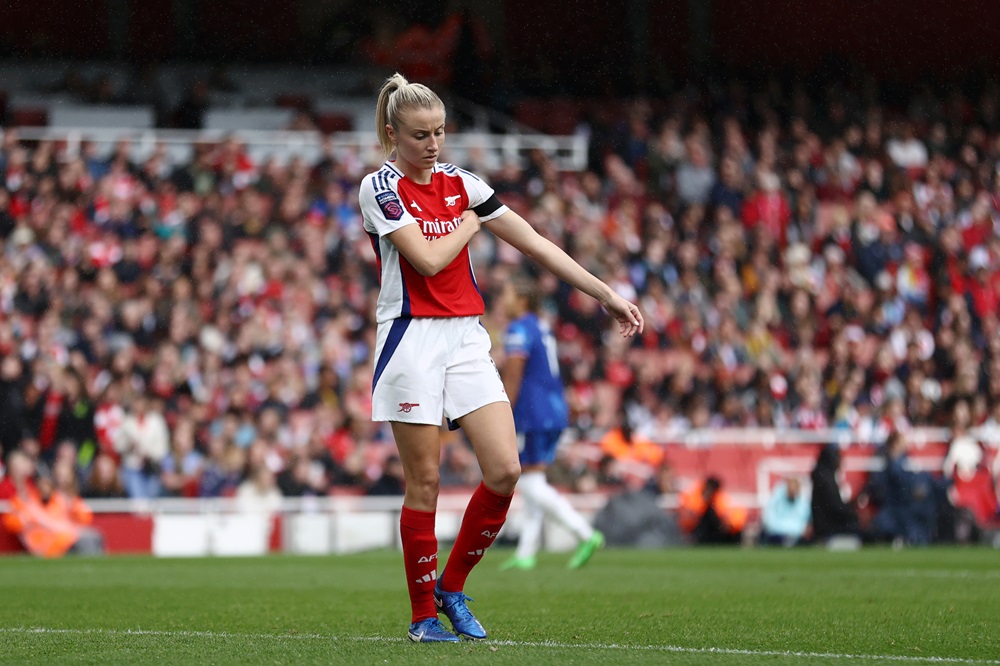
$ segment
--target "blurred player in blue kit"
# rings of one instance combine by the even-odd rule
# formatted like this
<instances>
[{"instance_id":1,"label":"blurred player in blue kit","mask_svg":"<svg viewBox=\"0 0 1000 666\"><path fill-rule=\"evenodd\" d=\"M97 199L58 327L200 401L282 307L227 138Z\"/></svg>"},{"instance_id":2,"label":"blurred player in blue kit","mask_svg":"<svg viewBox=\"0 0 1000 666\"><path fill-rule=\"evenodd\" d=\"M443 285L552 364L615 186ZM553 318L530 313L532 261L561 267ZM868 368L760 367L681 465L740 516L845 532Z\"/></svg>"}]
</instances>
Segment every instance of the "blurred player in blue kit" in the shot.
<instances>
[{"instance_id":1,"label":"blurred player in blue kit","mask_svg":"<svg viewBox=\"0 0 1000 666\"><path fill-rule=\"evenodd\" d=\"M583 566L604 543L604 537L547 481L547 470L553 461L563 431L568 425L568 410L559 371L555 339L547 322L539 317L540 292L536 282L525 275L518 275L505 284L502 299L503 308L510 321L505 334L505 360L500 374L513 409L522 472L517 488L525 507L525 515L515 555L501 565L501 569L531 569L535 567L545 517L552 517L567 529L581 542L567 565L573 569Z\"/></svg>"}]
</instances>

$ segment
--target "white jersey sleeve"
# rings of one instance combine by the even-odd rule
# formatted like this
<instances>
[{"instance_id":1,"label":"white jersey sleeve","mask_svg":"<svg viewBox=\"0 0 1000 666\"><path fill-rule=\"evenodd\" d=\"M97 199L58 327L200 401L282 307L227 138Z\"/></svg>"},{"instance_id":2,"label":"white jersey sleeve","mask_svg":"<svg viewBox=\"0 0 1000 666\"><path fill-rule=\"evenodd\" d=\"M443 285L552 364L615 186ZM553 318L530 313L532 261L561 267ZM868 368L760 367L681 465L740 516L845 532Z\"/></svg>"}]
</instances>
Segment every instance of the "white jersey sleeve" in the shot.
<instances>
[{"instance_id":1,"label":"white jersey sleeve","mask_svg":"<svg viewBox=\"0 0 1000 666\"><path fill-rule=\"evenodd\" d=\"M390 170L383 169L365 177L361 182L359 194L359 202L366 231L383 237L409 224L417 224L417 220L408 212L399 199L397 191L398 176Z\"/></svg>"},{"instance_id":2,"label":"white jersey sleeve","mask_svg":"<svg viewBox=\"0 0 1000 666\"><path fill-rule=\"evenodd\" d=\"M462 179L469 201L469 208L477 214L482 222L486 222L500 216L509 210L507 206L501 203L494 191L487 183L474 174L463 169L445 164L445 171L458 175Z\"/></svg>"}]
</instances>

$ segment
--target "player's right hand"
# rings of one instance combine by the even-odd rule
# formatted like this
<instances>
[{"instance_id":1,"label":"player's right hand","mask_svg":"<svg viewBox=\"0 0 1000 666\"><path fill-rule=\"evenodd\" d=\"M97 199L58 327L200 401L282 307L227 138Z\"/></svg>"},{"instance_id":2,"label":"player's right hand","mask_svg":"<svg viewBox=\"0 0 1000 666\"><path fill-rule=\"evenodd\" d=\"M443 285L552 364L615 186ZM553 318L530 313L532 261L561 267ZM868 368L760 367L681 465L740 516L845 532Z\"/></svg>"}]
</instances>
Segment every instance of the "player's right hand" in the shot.
<instances>
[{"instance_id":1,"label":"player's right hand","mask_svg":"<svg viewBox=\"0 0 1000 666\"><path fill-rule=\"evenodd\" d=\"M613 294L609 301L603 305L613 317L614 316L619 323L620 327L620 332L623 337L631 337L637 333L642 334L644 327L644 321L641 313L638 307L634 304L626 300L617 294Z\"/></svg>"},{"instance_id":2,"label":"player's right hand","mask_svg":"<svg viewBox=\"0 0 1000 666\"><path fill-rule=\"evenodd\" d=\"M481 229L482 223L478 215L470 209L463 211L461 216L463 221L462 225L469 224L475 225L473 235Z\"/></svg>"}]
</instances>

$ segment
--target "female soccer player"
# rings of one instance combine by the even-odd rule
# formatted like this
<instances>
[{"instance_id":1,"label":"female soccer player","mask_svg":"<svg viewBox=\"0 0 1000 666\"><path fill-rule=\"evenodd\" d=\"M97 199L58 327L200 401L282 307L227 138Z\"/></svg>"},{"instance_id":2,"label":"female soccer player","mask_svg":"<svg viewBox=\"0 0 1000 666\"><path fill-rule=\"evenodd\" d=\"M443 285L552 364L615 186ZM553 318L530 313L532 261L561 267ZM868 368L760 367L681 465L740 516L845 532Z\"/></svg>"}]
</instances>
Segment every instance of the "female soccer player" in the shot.
<instances>
[{"instance_id":1,"label":"female soccer player","mask_svg":"<svg viewBox=\"0 0 1000 666\"><path fill-rule=\"evenodd\" d=\"M490 338L478 320L485 307L472 270L467 244L485 223L499 237L564 280L598 300L619 321L621 334L627 337L643 330L643 320L638 308L615 293L500 202L485 181L464 170L437 160L445 140L445 109L439 97L427 87L395 74L384 83L377 101L376 124L379 141L388 158L382 167L362 180L359 196L365 226L378 258L380 273L372 405L374 421L390 421L403 467L406 484L400 524L404 564L412 610L409 639L419 642L458 641L458 635L482 639L487 633L468 608L464 588L467 576L492 544L504 522L520 470L513 417L503 385L489 354ZM474 449L483 476L468 505L446 568L438 575L435 515L439 489L440 429L444 417L463 428ZM452 634L436 617L443 612L455 630Z\"/></svg>"}]
</instances>

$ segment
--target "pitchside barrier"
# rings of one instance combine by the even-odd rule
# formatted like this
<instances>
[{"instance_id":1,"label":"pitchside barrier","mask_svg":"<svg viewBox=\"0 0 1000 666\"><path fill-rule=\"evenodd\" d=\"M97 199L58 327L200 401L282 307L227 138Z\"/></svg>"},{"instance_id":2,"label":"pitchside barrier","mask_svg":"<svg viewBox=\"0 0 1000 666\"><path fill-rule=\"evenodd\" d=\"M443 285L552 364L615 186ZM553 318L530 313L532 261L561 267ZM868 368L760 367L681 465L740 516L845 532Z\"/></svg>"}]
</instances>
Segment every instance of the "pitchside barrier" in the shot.
<instances>
[{"instance_id":1,"label":"pitchside barrier","mask_svg":"<svg viewBox=\"0 0 1000 666\"><path fill-rule=\"evenodd\" d=\"M399 547L398 525L401 497L366 497L356 489L339 489L328 497L285 498L271 513L244 512L235 498L166 498L154 500L92 500L88 503L95 513L94 526L103 533L108 551L114 553L151 553L158 556L246 556L277 552L320 555L349 553L381 548ZM677 507L677 491L710 474L719 477L728 493L756 517L777 481L792 475L801 478L808 493L809 474L821 447L833 441L842 447L843 495L853 498L862 490L869 473L881 468L877 443L856 440L849 431L712 430L694 431L662 443L676 486L659 497L663 510L670 511ZM948 448L949 431L941 429L914 429L910 434L910 464L913 469L941 473ZM436 523L437 537L443 542L454 540L472 488L443 488ZM603 457L595 440L581 440L560 448L561 461L571 466L590 465ZM566 492L568 499L585 515L592 518L618 489L601 488L585 493ZM544 547L553 552L573 549L576 540L558 524L548 523L543 536ZM640 464L621 462L618 469L628 487L640 487L655 471ZM976 434L984 445L984 462L997 473L997 433L982 431ZM500 538L516 536L520 526L520 502L517 495ZM0 530L0 552L18 552L22 549L15 536Z\"/></svg>"}]
</instances>

